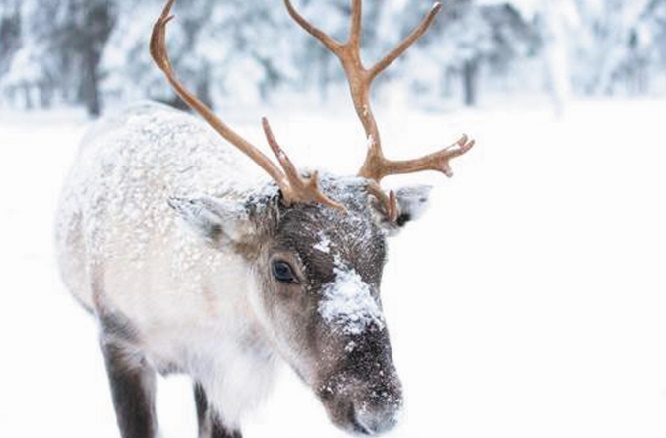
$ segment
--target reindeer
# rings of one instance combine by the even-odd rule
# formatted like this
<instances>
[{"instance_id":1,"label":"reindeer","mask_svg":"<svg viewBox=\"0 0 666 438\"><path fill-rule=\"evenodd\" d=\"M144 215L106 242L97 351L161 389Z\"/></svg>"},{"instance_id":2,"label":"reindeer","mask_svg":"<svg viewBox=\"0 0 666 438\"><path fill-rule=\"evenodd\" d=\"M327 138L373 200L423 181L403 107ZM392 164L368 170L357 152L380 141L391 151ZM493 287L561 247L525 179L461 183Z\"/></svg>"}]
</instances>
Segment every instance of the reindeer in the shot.
<instances>
[{"instance_id":1,"label":"reindeer","mask_svg":"<svg viewBox=\"0 0 666 438\"><path fill-rule=\"evenodd\" d=\"M452 146L418 159L394 162L383 155L377 124L371 108L370 91L373 81L429 28L441 6L437 3L414 31L373 67L365 68L360 56L362 1L353 0L349 41L340 43L311 24L296 11L289 0L283 0L292 19L340 59L350 86L353 104L367 136L368 153L358 175L349 177L299 170L279 146L266 118L262 125L277 164L215 116L212 111L186 89L173 72L165 47L165 32L174 0L168 0L154 27L151 42L151 55L177 94L208 123L156 103L142 103L99 122L84 139L76 162L65 185L57 215L57 251L62 278L73 295L96 319L119 429L123 438L157 437L158 428L155 409L156 374L185 373L193 378L200 437L241 438L240 419L269 392L278 363L286 362L322 402L333 424L350 433L375 436L391 429L402 404L401 385L393 364L389 334L380 299L380 288L389 237L424 211L430 187L414 186L386 193L379 184L387 176L433 169L451 175L449 161L467 152L474 144L465 136ZM249 162L239 151L266 172L258 176L244 165ZM226 148L218 136L235 146L237 150Z\"/></svg>"}]
</instances>

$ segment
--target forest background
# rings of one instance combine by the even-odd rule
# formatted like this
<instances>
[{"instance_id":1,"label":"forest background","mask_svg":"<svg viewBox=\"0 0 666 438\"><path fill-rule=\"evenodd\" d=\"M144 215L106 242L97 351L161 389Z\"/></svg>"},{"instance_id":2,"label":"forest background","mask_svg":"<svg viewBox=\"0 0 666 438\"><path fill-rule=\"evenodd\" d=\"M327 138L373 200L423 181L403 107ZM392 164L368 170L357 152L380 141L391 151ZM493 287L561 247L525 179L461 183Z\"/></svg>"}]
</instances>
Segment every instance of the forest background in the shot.
<instances>
[{"instance_id":1,"label":"forest background","mask_svg":"<svg viewBox=\"0 0 666 438\"><path fill-rule=\"evenodd\" d=\"M666 94L666 0L447 0L434 28L380 82L377 96L381 103L413 104L427 110L495 103L507 97L550 98L558 111L571 96L638 96ZM162 0L0 0L0 108L22 109L84 106L91 115L98 115L105 107L145 97L179 104L158 70L152 67L147 48L150 27ZM304 101L310 104L325 103L345 85L343 74L334 57L290 21L281 0L182 0L176 10L178 18L170 28L170 50L178 74L206 102L216 107ZM379 0L366 2L364 46L370 59L376 59L409 31L432 5L430 1ZM298 6L306 16L340 38L346 31L350 2L346 0L315 1L301 0Z\"/></svg>"}]
</instances>

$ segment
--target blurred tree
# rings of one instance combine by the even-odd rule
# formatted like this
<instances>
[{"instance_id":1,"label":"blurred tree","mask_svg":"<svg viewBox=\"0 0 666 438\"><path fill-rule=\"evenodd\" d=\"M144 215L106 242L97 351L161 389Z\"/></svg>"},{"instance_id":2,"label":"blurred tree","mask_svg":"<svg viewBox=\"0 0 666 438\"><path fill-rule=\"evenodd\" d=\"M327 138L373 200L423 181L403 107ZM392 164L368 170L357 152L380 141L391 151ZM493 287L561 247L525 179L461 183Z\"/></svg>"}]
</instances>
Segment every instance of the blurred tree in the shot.
<instances>
[{"instance_id":1,"label":"blurred tree","mask_svg":"<svg viewBox=\"0 0 666 438\"><path fill-rule=\"evenodd\" d=\"M622 92L647 92L646 64L649 60L649 52L654 43L649 42L649 37L641 26L640 17L650 0L636 0L629 2L622 0L607 0L592 2L577 0L577 5L582 21L576 36L577 43L572 54L572 64L576 67L573 73L574 83L582 94L591 95L597 94L612 95Z\"/></svg>"},{"instance_id":2,"label":"blurred tree","mask_svg":"<svg viewBox=\"0 0 666 438\"><path fill-rule=\"evenodd\" d=\"M98 116L101 111L100 82L101 78L99 68L102 53L115 23L115 2L111 0L66 0L63 5L64 14L60 16L61 21L54 23L51 36L54 44L59 48L59 52L67 55L70 60L75 60L79 65L80 80L78 90L79 100L83 102L91 115Z\"/></svg>"},{"instance_id":3,"label":"blurred tree","mask_svg":"<svg viewBox=\"0 0 666 438\"><path fill-rule=\"evenodd\" d=\"M572 93L572 76L570 66L570 58L572 39L571 37L580 26L580 20L576 6L571 0L541 0L537 7L536 26L540 34L542 45L541 50L545 66L546 83L556 114L562 115Z\"/></svg>"},{"instance_id":4,"label":"blurred tree","mask_svg":"<svg viewBox=\"0 0 666 438\"><path fill-rule=\"evenodd\" d=\"M276 11L283 12L275 1L261 0L250 2L239 0L229 0L222 3L212 0L192 0L188 3L180 2L173 11L177 18L168 25L168 47L174 68L184 83L209 105L224 101L269 99L271 93L288 75L289 60L296 48L288 38L281 37L280 18L276 16ZM161 0L140 1L133 0L122 2L119 22L111 37L103 58L103 65L108 74L104 86L105 92L123 99L143 97L147 96L179 106L183 105L173 94L158 69L154 67L148 51L148 43L153 23L163 4Z\"/></svg>"},{"instance_id":5,"label":"blurred tree","mask_svg":"<svg viewBox=\"0 0 666 438\"><path fill-rule=\"evenodd\" d=\"M51 102L53 85L47 72L43 55L45 51L39 43L46 39L40 36L44 26L36 25L33 19L38 8L36 0L26 0L18 6L19 14L11 20L18 23L19 34L10 39L17 44L13 49L3 54L7 62L3 62L2 89L15 103L26 108L33 108L38 100L42 106L48 106Z\"/></svg>"},{"instance_id":6,"label":"blurred tree","mask_svg":"<svg viewBox=\"0 0 666 438\"><path fill-rule=\"evenodd\" d=\"M21 6L21 46L10 54L10 60L5 79L9 84L9 88L23 87L27 90L25 103L29 108L33 103L33 89L38 95L41 106L46 107L52 103L54 91L58 90L65 102L84 103L90 114L98 115L101 110L99 62L115 20L115 0L24 0Z\"/></svg>"},{"instance_id":7,"label":"blurred tree","mask_svg":"<svg viewBox=\"0 0 666 438\"><path fill-rule=\"evenodd\" d=\"M0 86L7 82L6 75L10 68L13 59L20 48L22 43L22 25L21 6L19 0L0 0ZM3 86L4 91L8 93L9 91L7 86Z\"/></svg>"},{"instance_id":8,"label":"blurred tree","mask_svg":"<svg viewBox=\"0 0 666 438\"><path fill-rule=\"evenodd\" d=\"M662 67L666 67L666 0L651 0L646 6L641 16L641 26L638 31L638 37L648 41L648 44L651 48L657 61Z\"/></svg>"},{"instance_id":9,"label":"blurred tree","mask_svg":"<svg viewBox=\"0 0 666 438\"><path fill-rule=\"evenodd\" d=\"M20 10L20 0L0 0L0 77L8 70L10 60L21 45L21 28L22 24Z\"/></svg>"},{"instance_id":10,"label":"blurred tree","mask_svg":"<svg viewBox=\"0 0 666 438\"><path fill-rule=\"evenodd\" d=\"M507 2L488 4L480 4L472 0L451 0L445 4L445 8L438 22L424 39L424 53L429 60L424 57L418 57L417 62L425 67L438 71L443 83L447 83L452 74L461 77L464 103L469 106L477 105L479 94L479 80L484 67L497 71L505 69L516 57L527 54L537 46L538 38L530 24L525 20L514 6Z\"/></svg>"}]
</instances>

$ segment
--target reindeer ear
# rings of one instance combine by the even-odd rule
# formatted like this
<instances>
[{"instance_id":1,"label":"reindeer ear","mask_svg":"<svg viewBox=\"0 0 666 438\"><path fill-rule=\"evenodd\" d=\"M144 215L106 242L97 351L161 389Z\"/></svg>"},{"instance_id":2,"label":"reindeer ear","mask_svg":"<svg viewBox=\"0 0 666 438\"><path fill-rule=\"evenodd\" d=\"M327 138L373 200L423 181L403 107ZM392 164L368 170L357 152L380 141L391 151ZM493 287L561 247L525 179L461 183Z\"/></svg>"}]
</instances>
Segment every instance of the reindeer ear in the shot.
<instances>
[{"instance_id":1,"label":"reindeer ear","mask_svg":"<svg viewBox=\"0 0 666 438\"><path fill-rule=\"evenodd\" d=\"M188 198L170 197L167 202L170 207L174 209L177 214L191 229L211 243L230 241L236 243L245 243L256 233L256 229L242 201L234 202L224 201L209 197Z\"/></svg>"},{"instance_id":2,"label":"reindeer ear","mask_svg":"<svg viewBox=\"0 0 666 438\"><path fill-rule=\"evenodd\" d=\"M386 213L382 213L381 224L388 232L391 235L397 233L406 223L417 219L421 216L428 206L429 196L432 186L422 185L401 188L395 191L396 200L398 205L398 215L395 222L389 221L386 216Z\"/></svg>"},{"instance_id":3,"label":"reindeer ear","mask_svg":"<svg viewBox=\"0 0 666 438\"><path fill-rule=\"evenodd\" d=\"M419 185L400 188L395 193L398 205L398 215L396 223L399 227L401 227L408 222L420 218L423 213L427 208L429 203L429 197L432 187L428 185Z\"/></svg>"},{"instance_id":4,"label":"reindeer ear","mask_svg":"<svg viewBox=\"0 0 666 438\"><path fill-rule=\"evenodd\" d=\"M380 226L386 230L389 235L393 235L400 231L405 224L421 217L421 216L428 206L428 203L432 186L420 185L416 186L403 187L395 191L395 198L398 205L398 216L394 222L389 219L386 208L375 199L373 203L377 212L377 218Z\"/></svg>"}]
</instances>

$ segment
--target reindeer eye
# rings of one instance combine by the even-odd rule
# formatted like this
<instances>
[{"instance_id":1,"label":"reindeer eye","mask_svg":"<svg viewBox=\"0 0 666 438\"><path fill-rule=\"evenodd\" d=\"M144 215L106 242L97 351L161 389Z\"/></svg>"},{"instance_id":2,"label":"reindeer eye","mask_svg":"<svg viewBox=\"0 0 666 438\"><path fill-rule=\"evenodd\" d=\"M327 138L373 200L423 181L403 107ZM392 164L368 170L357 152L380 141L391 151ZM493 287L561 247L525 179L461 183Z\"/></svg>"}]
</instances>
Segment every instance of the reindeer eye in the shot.
<instances>
[{"instance_id":1,"label":"reindeer eye","mask_svg":"<svg viewBox=\"0 0 666 438\"><path fill-rule=\"evenodd\" d=\"M296 283L298 282L296 278L290 265L283 261L275 261L272 266L272 270L274 278L279 282L290 283Z\"/></svg>"}]
</instances>

